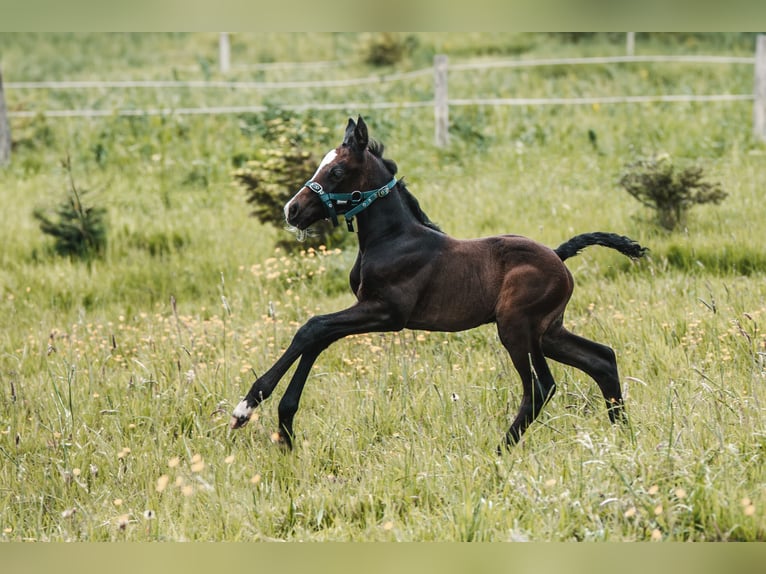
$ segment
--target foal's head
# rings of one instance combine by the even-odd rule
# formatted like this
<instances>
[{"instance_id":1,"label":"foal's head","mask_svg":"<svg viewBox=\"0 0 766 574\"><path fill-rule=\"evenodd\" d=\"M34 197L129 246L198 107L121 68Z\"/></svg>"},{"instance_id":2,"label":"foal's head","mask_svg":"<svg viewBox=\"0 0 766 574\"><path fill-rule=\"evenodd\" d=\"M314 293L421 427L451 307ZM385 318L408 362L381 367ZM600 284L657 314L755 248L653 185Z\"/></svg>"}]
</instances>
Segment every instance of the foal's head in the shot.
<instances>
[{"instance_id":1,"label":"foal's head","mask_svg":"<svg viewBox=\"0 0 766 574\"><path fill-rule=\"evenodd\" d=\"M299 230L304 230L321 219L332 218L337 226L337 215L344 215L358 203L360 190L381 186L391 180L396 171L396 166L394 162L382 159L382 146L369 140L367 127L360 115L356 123L350 118L341 145L326 154L310 181L306 183L284 207L287 224Z\"/></svg>"}]
</instances>

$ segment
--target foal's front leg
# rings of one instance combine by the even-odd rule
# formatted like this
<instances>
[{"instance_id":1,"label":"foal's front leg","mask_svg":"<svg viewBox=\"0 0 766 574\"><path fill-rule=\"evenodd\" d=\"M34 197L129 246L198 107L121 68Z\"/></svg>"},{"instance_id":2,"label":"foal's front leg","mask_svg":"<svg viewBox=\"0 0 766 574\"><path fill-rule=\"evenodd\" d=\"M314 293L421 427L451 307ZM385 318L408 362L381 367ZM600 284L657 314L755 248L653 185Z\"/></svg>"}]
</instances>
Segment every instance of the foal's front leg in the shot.
<instances>
[{"instance_id":1,"label":"foal's front leg","mask_svg":"<svg viewBox=\"0 0 766 574\"><path fill-rule=\"evenodd\" d=\"M286 351L268 371L254 383L245 397L234 409L231 424L232 429L240 428L248 422L253 411L261 402L270 396L278 383L293 363L301 356L301 360L279 405L280 440L290 447L292 442L292 422L298 407L305 381L314 362L320 353L333 342L349 335L362 333L401 330L404 325L403 319L389 311L387 303L362 301L345 310L335 313L313 317L297 331Z\"/></svg>"}]
</instances>

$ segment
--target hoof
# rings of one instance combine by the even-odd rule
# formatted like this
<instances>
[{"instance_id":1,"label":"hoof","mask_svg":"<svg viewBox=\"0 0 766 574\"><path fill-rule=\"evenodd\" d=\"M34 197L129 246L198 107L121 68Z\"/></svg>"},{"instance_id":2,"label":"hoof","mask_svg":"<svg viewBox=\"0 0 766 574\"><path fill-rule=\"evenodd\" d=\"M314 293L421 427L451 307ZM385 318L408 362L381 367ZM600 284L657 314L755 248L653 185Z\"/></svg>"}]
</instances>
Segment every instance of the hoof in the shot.
<instances>
[{"instance_id":1,"label":"hoof","mask_svg":"<svg viewBox=\"0 0 766 574\"><path fill-rule=\"evenodd\" d=\"M245 418L240 418L233 415L230 422L230 429L234 430L243 427L249 421L249 417Z\"/></svg>"},{"instance_id":2,"label":"hoof","mask_svg":"<svg viewBox=\"0 0 766 574\"><path fill-rule=\"evenodd\" d=\"M271 442L279 447L284 451L291 451L293 447L292 442L289 437L281 432L278 431L271 434Z\"/></svg>"}]
</instances>

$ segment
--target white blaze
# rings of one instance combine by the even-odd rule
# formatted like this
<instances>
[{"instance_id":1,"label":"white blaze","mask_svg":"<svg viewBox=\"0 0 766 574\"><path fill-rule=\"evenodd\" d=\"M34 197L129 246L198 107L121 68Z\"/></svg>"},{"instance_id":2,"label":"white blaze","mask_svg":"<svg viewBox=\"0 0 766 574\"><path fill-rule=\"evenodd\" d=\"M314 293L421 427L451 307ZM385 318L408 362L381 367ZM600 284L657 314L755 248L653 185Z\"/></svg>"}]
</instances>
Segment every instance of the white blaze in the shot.
<instances>
[{"instance_id":1,"label":"white blaze","mask_svg":"<svg viewBox=\"0 0 766 574\"><path fill-rule=\"evenodd\" d=\"M336 158L337 154L336 150L333 149L326 154L312 177L312 179L316 177L323 167L324 167L330 163Z\"/></svg>"},{"instance_id":2,"label":"white blaze","mask_svg":"<svg viewBox=\"0 0 766 574\"><path fill-rule=\"evenodd\" d=\"M311 179L312 181L324 167L329 164L334 160L337 155L337 151L333 149L325 155L323 159ZM287 203L284 208L285 219L287 220L290 206L293 201L297 195L304 188L301 188Z\"/></svg>"}]
</instances>

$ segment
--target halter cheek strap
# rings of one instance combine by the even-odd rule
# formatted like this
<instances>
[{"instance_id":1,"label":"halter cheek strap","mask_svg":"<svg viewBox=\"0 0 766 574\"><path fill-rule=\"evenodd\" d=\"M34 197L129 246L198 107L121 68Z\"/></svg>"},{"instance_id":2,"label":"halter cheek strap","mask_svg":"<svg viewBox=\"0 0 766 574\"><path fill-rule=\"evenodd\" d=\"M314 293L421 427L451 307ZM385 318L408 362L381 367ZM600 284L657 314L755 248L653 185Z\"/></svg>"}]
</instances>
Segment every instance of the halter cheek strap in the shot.
<instances>
[{"instance_id":1,"label":"halter cheek strap","mask_svg":"<svg viewBox=\"0 0 766 574\"><path fill-rule=\"evenodd\" d=\"M309 181L304 185L317 194L322 201L329 217L332 221L334 226L338 226L337 212L334 208L338 205L352 204L352 207L343 213L349 231L354 232L353 219L356 215L370 206L376 199L384 197L392 190L398 181L394 176L388 183L378 189L367 191L355 191L351 193L326 193L320 183Z\"/></svg>"},{"instance_id":2,"label":"halter cheek strap","mask_svg":"<svg viewBox=\"0 0 766 574\"><path fill-rule=\"evenodd\" d=\"M331 220L336 227L339 225L336 212L334 208L332 199L329 194L325 193L321 184L313 181L309 181L303 186L307 187L317 194L322 201Z\"/></svg>"}]
</instances>

